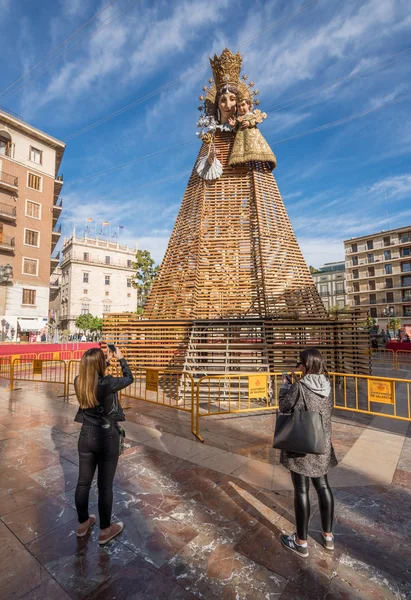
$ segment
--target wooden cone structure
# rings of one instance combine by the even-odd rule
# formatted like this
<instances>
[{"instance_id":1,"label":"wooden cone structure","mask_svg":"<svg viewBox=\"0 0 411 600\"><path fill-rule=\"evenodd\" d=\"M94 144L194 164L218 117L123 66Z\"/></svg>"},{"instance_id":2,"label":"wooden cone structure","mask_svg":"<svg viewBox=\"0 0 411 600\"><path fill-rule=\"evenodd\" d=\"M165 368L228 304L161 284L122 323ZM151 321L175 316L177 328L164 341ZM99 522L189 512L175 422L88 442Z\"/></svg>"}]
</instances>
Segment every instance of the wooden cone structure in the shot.
<instances>
[{"instance_id":1,"label":"wooden cone structure","mask_svg":"<svg viewBox=\"0 0 411 600\"><path fill-rule=\"evenodd\" d=\"M228 163L234 139L233 133L218 131L215 137L215 146L224 172L218 180L210 182L203 180L193 169L159 274L149 297L143 318L154 319L212 319L252 317L300 318L325 317L325 310L303 257L274 177L266 163L254 162L231 168ZM208 146L203 143L199 157L207 156Z\"/></svg>"}]
</instances>

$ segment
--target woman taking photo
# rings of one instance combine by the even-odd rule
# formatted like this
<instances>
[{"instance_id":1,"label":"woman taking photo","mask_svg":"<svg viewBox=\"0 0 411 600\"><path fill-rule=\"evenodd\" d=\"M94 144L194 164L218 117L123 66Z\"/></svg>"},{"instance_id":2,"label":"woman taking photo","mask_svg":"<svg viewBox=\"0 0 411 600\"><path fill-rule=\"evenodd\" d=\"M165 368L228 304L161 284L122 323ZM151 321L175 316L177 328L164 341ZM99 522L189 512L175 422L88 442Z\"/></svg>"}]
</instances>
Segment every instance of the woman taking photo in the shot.
<instances>
[{"instance_id":1,"label":"woman taking photo","mask_svg":"<svg viewBox=\"0 0 411 600\"><path fill-rule=\"evenodd\" d=\"M123 522L111 523L113 496L113 481L117 466L124 433L118 423L126 419L118 399L118 392L133 383L133 377L129 367L120 350L116 349L112 356L120 361L123 377L114 377L105 374L109 362L100 348L92 348L84 353L81 360L79 373L74 382L75 391L80 406L74 421L82 423L78 444L79 460L79 475L75 495L75 500L79 524L76 535L83 538L96 521L96 516L88 513L89 494L96 467L98 471L97 479L98 491L98 505L100 524L99 544L106 544L123 530Z\"/></svg>"},{"instance_id":2,"label":"woman taking photo","mask_svg":"<svg viewBox=\"0 0 411 600\"><path fill-rule=\"evenodd\" d=\"M307 539L310 514L309 491L309 484L311 479L318 495L322 527L322 537L324 547L329 550L334 550L334 540L332 532L334 509L334 502L333 495L328 483L327 474L330 469L338 464L331 441L331 417L333 405L332 400L331 387L325 363L320 352L314 348L309 348L300 353L300 358L296 368L302 372L301 378L292 385L285 377L280 392L279 408L282 413L289 413L292 409L314 411L321 414L323 424L325 447L325 452L321 454L300 454L282 450L280 462L290 471L295 494L294 501L296 525L296 534L288 536L282 534L281 542L286 548L303 557L308 557L308 550Z\"/></svg>"}]
</instances>

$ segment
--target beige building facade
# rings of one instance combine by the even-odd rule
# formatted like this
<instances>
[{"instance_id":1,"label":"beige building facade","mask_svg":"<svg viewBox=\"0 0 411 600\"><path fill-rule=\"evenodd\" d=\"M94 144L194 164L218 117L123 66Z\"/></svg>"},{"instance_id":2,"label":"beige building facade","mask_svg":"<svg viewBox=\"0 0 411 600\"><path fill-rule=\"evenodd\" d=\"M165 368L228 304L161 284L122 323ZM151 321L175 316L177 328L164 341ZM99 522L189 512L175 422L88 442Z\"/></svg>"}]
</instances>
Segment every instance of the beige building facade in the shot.
<instances>
[{"instance_id":1,"label":"beige building facade","mask_svg":"<svg viewBox=\"0 0 411 600\"><path fill-rule=\"evenodd\" d=\"M347 300L345 287L345 264L344 260L339 262L326 263L318 268L318 272L312 274L314 282L320 295L322 301L327 311L334 309L343 309L347 304Z\"/></svg>"},{"instance_id":2,"label":"beige building facade","mask_svg":"<svg viewBox=\"0 0 411 600\"><path fill-rule=\"evenodd\" d=\"M409 226L351 239L344 242L346 262L347 296L349 305L355 307L361 306L369 311L370 316L377 319L381 329L386 329L389 322L393 317L400 318L402 325L409 325L411 321L411 224Z\"/></svg>"},{"instance_id":3,"label":"beige building facade","mask_svg":"<svg viewBox=\"0 0 411 600\"><path fill-rule=\"evenodd\" d=\"M101 318L104 313L115 312L136 312L137 306L137 291L132 285L132 277L135 272L131 265L135 259L137 248L137 242L135 248L115 242L98 238L78 237L74 231L72 236L64 241L62 252L61 269L61 275L58 279L55 295L60 301L60 306L52 306L58 318L58 327L61 332L67 330L71 333L77 333L75 322L79 315L88 313Z\"/></svg>"},{"instance_id":4,"label":"beige building facade","mask_svg":"<svg viewBox=\"0 0 411 600\"><path fill-rule=\"evenodd\" d=\"M60 194L64 179L58 173L65 148L65 144L26 123L19 117L0 111L0 281L0 317L2 324L2 338L10 341L19 338L23 340L38 335L47 327L48 317L50 276L59 262L58 257L51 258L61 234L61 228L57 223L62 210ZM11 273L8 278L1 277L2 267Z\"/></svg>"}]
</instances>

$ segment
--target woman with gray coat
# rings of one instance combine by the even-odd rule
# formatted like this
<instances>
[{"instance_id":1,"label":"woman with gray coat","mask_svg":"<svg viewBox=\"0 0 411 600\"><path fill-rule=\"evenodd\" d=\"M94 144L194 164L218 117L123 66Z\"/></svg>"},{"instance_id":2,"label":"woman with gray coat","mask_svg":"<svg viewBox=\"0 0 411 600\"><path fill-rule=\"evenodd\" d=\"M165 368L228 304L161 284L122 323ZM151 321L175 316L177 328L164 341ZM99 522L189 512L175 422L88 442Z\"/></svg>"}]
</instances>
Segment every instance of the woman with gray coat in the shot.
<instances>
[{"instance_id":1,"label":"woman with gray coat","mask_svg":"<svg viewBox=\"0 0 411 600\"><path fill-rule=\"evenodd\" d=\"M300 353L300 359L296 366L302 373L302 377L293 384L285 377L280 392L279 408L281 412L290 412L293 408L304 411L305 403L308 410L318 412L322 415L325 438L325 454L304 454L294 453L282 450L280 461L284 466L290 470L295 493L294 502L297 534L281 536L281 542L286 548L302 557L308 557L307 533L310 514L309 491L310 477L317 492L321 516L323 545L329 550L334 550L334 540L332 532L334 509L334 502L333 495L328 483L327 472L338 463L331 441L331 417L333 405L331 390L328 374L324 360L320 352L314 348L309 348Z\"/></svg>"}]
</instances>

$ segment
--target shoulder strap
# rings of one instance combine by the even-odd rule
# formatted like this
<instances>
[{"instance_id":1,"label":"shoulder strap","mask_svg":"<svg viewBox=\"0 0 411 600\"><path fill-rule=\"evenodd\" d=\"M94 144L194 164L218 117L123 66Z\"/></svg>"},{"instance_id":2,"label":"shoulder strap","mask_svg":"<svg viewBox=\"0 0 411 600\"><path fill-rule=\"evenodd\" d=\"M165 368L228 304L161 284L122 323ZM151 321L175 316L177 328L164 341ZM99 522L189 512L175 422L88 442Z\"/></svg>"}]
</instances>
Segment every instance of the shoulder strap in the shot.
<instances>
[{"instance_id":1,"label":"shoulder strap","mask_svg":"<svg viewBox=\"0 0 411 600\"><path fill-rule=\"evenodd\" d=\"M304 387L299 380L298 382L298 386L300 394L303 400L304 406L306 411L308 411L308 409L305 395L304 388Z\"/></svg>"}]
</instances>

